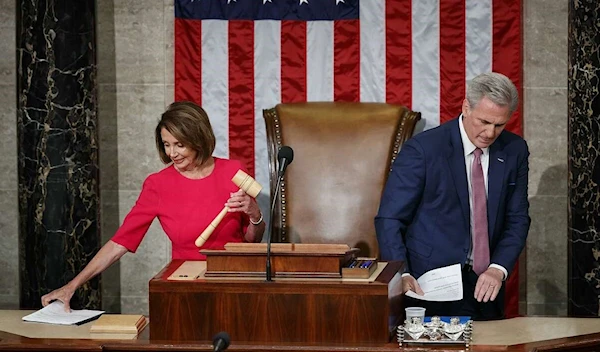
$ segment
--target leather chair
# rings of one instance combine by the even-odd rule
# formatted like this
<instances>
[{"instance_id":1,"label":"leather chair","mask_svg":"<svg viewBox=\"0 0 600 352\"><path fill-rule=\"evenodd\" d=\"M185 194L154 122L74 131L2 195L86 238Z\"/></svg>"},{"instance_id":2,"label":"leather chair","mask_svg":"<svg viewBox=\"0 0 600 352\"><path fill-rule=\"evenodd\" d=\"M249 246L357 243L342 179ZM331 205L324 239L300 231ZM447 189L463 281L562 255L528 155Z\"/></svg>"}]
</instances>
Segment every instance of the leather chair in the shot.
<instances>
[{"instance_id":1,"label":"leather chair","mask_svg":"<svg viewBox=\"0 0 600 352\"><path fill-rule=\"evenodd\" d=\"M301 103L280 104L271 109L263 110L266 128L270 175L271 202L277 180L277 153L280 146L288 144L294 151L294 159L286 171L271 222L272 242L311 243L342 243L361 249L360 255L374 257L378 255L378 248L374 226L374 218L378 209L381 194L392 164L403 142L410 138L421 115L402 106L378 103L309 102Z\"/></svg>"}]
</instances>

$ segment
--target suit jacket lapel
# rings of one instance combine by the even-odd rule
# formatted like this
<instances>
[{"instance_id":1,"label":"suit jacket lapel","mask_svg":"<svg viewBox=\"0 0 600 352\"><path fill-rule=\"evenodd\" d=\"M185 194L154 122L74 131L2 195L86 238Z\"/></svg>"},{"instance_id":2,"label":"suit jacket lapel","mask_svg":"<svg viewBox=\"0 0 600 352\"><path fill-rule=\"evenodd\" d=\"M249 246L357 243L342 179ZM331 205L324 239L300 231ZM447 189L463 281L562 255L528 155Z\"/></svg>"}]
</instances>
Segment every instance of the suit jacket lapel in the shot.
<instances>
[{"instance_id":1,"label":"suit jacket lapel","mask_svg":"<svg viewBox=\"0 0 600 352\"><path fill-rule=\"evenodd\" d=\"M506 159L506 155L503 149L504 145L501 141L501 135L490 147L488 174L488 202L487 206L488 212L488 229L490 238L492 237L496 222L501 193L504 183L504 178Z\"/></svg>"},{"instance_id":2,"label":"suit jacket lapel","mask_svg":"<svg viewBox=\"0 0 600 352\"><path fill-rule=\"evenodd\" d=\"M468 231L470 224L470 213L469 200L468 185L465 164L464 151L460 134L458 119L448 122L450 125L450 142L448 158L449 167L451 171L457 193L459 198L464 220Z\"/></svg>"}]
</instances>

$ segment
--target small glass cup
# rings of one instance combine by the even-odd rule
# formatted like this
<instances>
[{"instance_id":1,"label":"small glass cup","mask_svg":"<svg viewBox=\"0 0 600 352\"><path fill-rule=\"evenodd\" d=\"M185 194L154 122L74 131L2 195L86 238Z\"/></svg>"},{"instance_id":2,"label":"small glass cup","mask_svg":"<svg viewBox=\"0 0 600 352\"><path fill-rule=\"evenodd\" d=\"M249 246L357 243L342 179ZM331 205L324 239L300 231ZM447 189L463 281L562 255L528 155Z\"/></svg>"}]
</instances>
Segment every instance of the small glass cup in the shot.
<instances>
[{"instance_id":1,"label":"small glass cup","mask_svg":"<svg viewBox=\"0 0 600 352\"><path fill-rule=\"evenodd\" d=\"M425 317L425 313L426 309L422 307L408 307L406 308L405 309L406 319L409 323L410 322L412 317L418 317L422 320L420 321L423 322Z\"/></svg>"}]
</instances>

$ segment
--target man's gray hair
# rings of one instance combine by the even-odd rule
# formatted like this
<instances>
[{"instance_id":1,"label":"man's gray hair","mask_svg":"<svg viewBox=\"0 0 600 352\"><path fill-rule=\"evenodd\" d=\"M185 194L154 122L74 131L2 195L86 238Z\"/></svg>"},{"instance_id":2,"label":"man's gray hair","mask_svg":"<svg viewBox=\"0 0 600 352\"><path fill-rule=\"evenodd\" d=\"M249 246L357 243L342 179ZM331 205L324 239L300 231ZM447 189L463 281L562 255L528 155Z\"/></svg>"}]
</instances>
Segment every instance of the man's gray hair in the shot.
<instances>
[{"instance_id":1,"label":"man's gray hair","mask_svg":"<svg viewBox=\"0 0 600 352\"><path fill-rule=\"evenodd\" d=\"M484 96L486 97L498 106L508 106L510 111L510 116L517 108L519 99L518 96L518 91L516 87L510 79L504 75L494 72L490 72L481 74L475 77L468 85L466 96L467 99L471 108L474 109Z\"/></svg>"}]
</instances>

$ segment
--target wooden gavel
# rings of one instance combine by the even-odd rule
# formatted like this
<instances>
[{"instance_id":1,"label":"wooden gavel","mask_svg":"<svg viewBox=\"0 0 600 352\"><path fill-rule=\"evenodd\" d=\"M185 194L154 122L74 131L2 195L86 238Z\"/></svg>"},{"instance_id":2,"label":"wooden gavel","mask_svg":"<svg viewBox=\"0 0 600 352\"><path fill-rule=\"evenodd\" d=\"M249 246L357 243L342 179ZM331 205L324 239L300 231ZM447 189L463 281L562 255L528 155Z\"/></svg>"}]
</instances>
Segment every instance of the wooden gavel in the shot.
<instances>
[{"instance_id":1,"label":"wooden gavel","mask_svg":"<svg viewBox=\"0 0 600 352\"><path fill-rule=\"evenodd\" d=\"M246 173L239 169L232 179L232 182L235 184L247 194L254 198L259 194L262 189L262 187L259 183ZM208 239L227 213L230 207L225 206L222 210L207 227L200 235L195 241L195 245L199 247L203 246Z\"/></svg>"}]
</instances>

